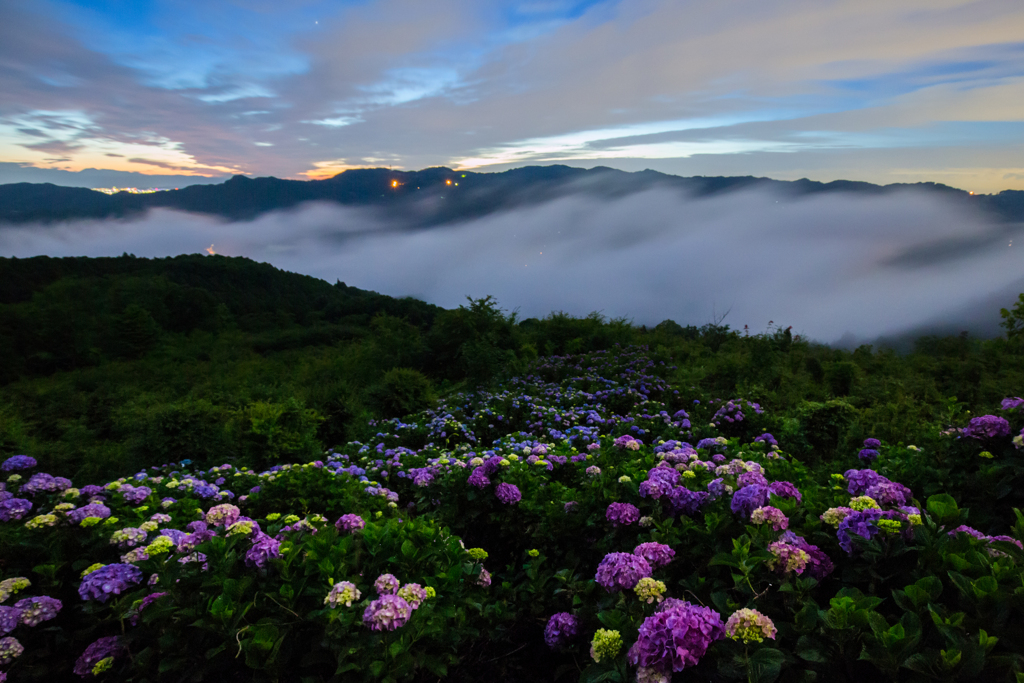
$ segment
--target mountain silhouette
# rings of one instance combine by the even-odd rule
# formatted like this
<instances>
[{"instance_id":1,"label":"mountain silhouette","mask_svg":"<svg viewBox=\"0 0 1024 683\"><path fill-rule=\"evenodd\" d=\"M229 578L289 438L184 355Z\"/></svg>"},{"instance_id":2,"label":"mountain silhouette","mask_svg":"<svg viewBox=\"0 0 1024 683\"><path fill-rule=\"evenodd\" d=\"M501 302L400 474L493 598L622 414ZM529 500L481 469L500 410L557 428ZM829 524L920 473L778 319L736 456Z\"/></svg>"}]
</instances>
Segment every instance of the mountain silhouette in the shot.
<instances>
[{"instance_id":1,"label":"mountain silhouette","mask_svg":"<svg viewBox=\"0 0 1024 683\"><path fill-rule=\"evenodd\" d=\"M349 170L328 179L303 181L235 176L220 184L189 186L181 189L147 194L120 193L109 195L89 189L30 183L0 184L0 223L52 222L83 219L128 218L158 207L215 216L228 220L250 220L270 211L287 209L306 202L321 201L351 206L378 207L411 225L428 226L475 218L506 209L536 204L572 194L616 197L656 188L665 188L698 198L750 188L770 189L783 195L798 196L825 193L883 194L906 189L932 192L979 207L1008 222L1024 221L1024 191L1007 190L994 195L976 195L938 183L875 185L870 183L840 180L826 183L808 180L784 181L749 176L731 177L681 177L653 171L627 172L605 167L585 169L554 165L524 167L496 173L463 172L441 167L412 171L395 171L383 168Z\"/></svg>"}]
</instances>

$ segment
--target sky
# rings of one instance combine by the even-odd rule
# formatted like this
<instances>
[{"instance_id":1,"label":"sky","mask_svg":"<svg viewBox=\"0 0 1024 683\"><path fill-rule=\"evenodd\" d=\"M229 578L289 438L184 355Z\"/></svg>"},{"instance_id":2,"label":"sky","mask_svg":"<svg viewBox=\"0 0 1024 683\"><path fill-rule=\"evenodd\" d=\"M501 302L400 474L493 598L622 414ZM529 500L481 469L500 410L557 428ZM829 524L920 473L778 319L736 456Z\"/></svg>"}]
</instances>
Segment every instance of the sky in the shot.
<instances>
[{"instance_id":1,"label":"sky","mask_svg":"<svg viewBox=\"0 0 1024 683\"><path fill-rule=\"evenodd\" d=\"M632 171L648 168L680 175L755 175L780 179L859 180L880 183L934 181L981 193L1024 188L1024 4L1017 0L537 0L433 0L0 0L0 182L52 182L68 185L176 186L217 180L235 174L318 180L355 167L386 166L410 171L437 165L490 172L530 164L604 165Z\"/></svg>"}]
</instances>

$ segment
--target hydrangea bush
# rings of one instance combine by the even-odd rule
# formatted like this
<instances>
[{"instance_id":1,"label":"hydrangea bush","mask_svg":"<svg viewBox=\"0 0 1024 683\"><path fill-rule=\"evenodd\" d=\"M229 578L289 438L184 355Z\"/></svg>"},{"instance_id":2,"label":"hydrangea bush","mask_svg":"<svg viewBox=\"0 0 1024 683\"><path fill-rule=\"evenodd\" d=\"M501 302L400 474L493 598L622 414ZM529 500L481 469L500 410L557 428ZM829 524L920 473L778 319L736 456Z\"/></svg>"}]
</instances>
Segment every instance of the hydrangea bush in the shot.
<instances>
[{"instance_id":1,"label":"hydrangea bush","mask_svg":"<svg viewBox=\"0 0 1024 683\"><path fill-rule=\"evenodd\" d=\"M999 419L968 418L922 450L866 437L862 446L812 471L785 451L792 426L773 422L770 407L745 398L716 399L674 382L671 361L641 348L539 359L526 373L490 391L452 394L433 411L370 424L373 437L347 443L312 461L256 470L239 461L201 469L186 461L163 464L108 482L73 482L41 471L29 455L16 455L0 463L0 542L7 552L0 568L0 670L18 680L98 679L121 680L499 680L528 672L547 680L667 681L689 675L696 680L1011 680L1024 673L1023 516L1017 511L1024 460L1015 438L1024 426L1019 399L1009 400Z\"/></svg>"}]
</instances>

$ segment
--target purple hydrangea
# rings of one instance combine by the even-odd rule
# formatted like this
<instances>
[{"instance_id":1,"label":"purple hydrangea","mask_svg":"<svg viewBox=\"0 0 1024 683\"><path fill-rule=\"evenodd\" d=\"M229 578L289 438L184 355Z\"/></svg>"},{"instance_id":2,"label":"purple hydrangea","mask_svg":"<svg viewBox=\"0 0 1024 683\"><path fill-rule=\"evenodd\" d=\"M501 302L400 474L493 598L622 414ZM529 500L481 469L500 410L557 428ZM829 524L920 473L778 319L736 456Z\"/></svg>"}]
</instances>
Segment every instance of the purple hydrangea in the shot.
<instances>
[{"instance_id":1,"label":"purple hydrangea","mask_svg":"<svg viewBox=\"0 0 1024 683\"><path fill-rule=\"evenodd\" d=\"M755 484L740 489L734 492L731 503L731 510L736 513L748 518L754 509L761 507L767 504L769 496L769 490L767 486Z\"/></svg>"},{"instance_id":2,"label":"purple hydrangea","mask_svg":"<svg viewBox=\"0 0 1024 683\"><path fill-rule=\"evenodd\" d=\"M109 657L116 657L124 653L125 647L120 636L110 636L101 638L89 645L77 661L73 670L75 674L83 677L91 675L96 664Z\"/></svg>"},{"instance_id":3,"label":"purple hydrangea","mask_svg":"<svg viewBox=\"0 0 1024 683\"><path fill-rule=\"evenodd\" d=\"M62 601L48 596L34 596L20 600L14 604L14 608L21 611L21 621L26 625L32 627L56 617L58 612L62 609Z\"/></svg>"},{"instance_id":4,"label":"purple hydrangea","mask_svg":"<svg viewBox=\"0 0 1024 683\"><path fill-rule=\"evenodd\" d=\"M160 530L159 535L166 536L172 540L176 546L189 535L185 532L178 529L169 528Z\"/></svg>"},{"instance_id":5,"label":"purple hydrangea","mask_svg":"<svg viewBox=\"0 0 1024 683\"><path fill-rule=\"evenodd\" d=\"M647 618L640 627L638 639L628 652L628 660L631 665L668 675L672 672L679 672L687 667L696 665L712 643L724 637L725 631L721 615L710 608L693 605L685 601L680 604L675 602L672 608L654 614Z\"/></svg>"},{"instance_id":6,"label":"purple hydrangea","mask_svg":"<svg viewBox=\"0 0 1024 683\"><path fill-rule=\"evenodd\" d=\"M252 545L246 554L246 564L249 566L254 566L258 568L264 568L269 561L271 559L280 557L280 542L268 535L260 532L253 540Z\"/></svg>"},{"instance_id":7,"label":"purple hydrangea","mask_svg":"<svg viewBox=\"0 0 1024 683\"><path fill-rule=\"evenodd\" d=\"M720 445L719 441L715 438L706 438L699 441L696 446L697 449L711 449L719 447Z\"/></svg>"},{"instance_id":8,"label":"purple hydrangea","mask_svg":"<svg viewBox=\"0 0 1024 683\"><path fill-rule=\"evenodd\" d=\"M614 552L606 555L599 564L596 574L596 581L609 592L621 590L631 590L641 578L650 577L652 570L647 560L640 556L629 553Z\"/></svg>"},{"instance_id":9,"label":"purple hydrangea","mask_svg":"<svg viewBox=\"0 0 1024 683\"><path fill-rule=\"evenodd\" d=\"M0 521L20 520L32 509L33 505L31 501L19 498L8 498L0 503Z\"/></svg>"},{"instance_id":10,"label":"purple hydrangea","mask_svg":"<svg viewBox=\"0 0 1024 683\"><path fill-rule=\"evenodd\" d=\"M1016 409L1024 405L1024 398L1016 397L1006 397L1001 402L1001 409L1007 411Z\"/></svg>"},{"instance_id":11,"label":"purple hydrangea","mask_svg":"<svg viewBox=\"0 0 1024 683\"><path fill-rule=\"evenodd\" d=\"M644 558L648 563L652 569L657 569L668 564L675 557L675 551L667 545L655 542L647 542L639 545L634 549L633 554Z\"/></svg>"},{"instance_id":12,"label":"purple hydrangea","mask_svg":"<svg viewBox=\"0 0 1024 683\"><path fill-rule=\"evenodd\" d=\"M697 515L700 510L708 501L712 497L710 493L692 491L684 486L678 486L672 490L667 499L668 508L671 515L677 515L682 514L693 517Z\"/></svg>"},{"instance_id":13,"label":"purple hydrangea","mask_svg":"<svg viewBox=\"0 0 1024 683\"><path fill-rule=\"evenodd\" d=\"M111 510L101 503L92 503L68 512L68 519L75 524L79 524L83 520L87 518L94 517L101 519L105 519L111 517Z\"/></svg>"},{"instance_id":14,"label":"purple hydrangea","mask_svg":"<svg viewBox=\"0 0 1024 683\"><path fill-rule=\"evenodd\" d=\"M104 603L112 595L118 595L141 581L142 573L139 568L131 564L110 564L100 568L86 575L79 586L79 593L83 600L93 599Z\"/></svg>"},{"instance_id":15,"label":"purple hydrangea","mask_svg":"<svg viewBox=\"0 0 1024 683\"><path fill-rule=\"evenodd\" d=\"M838 527L837 536L840 547L849 554L854 554L854 545L851 537L852 533L866 539L874 538L878 533L877 520L882 519L906 520L905 516L898 512L892 511L883 511L878 509L871 508L860 511L856 511L844 518Z\"/></svg>"},{"instance_id":16,"label":"purple hydrangea","mask_svg":"<svg viewBox=\"0 0 1024 683\"><path fill-rule=\"evenodd\" d=\"M639 495L642 497L649 497L656 500L669 493L673 489L672 485L664 481L656 479L649 479L639 484Z\"/></svg>"},{"instance_id":17,"label":"purple hydrangea","mask_svg":"<svg viewBox=\"0 0 1024 683\"><path fill-rule=\"evenodd\" d=\"M21 610L11 606L0 606L0 636L5 636L16 628L19 624L21 620Z\"/></svg>"},{"instance_id":18,"label":"purple hydrangea","mask_svg":"<svg viewBox=\"0 0 1024 683\"><path fill-rule=\"evenodd\" d=\"M564 612L554 614L550 617L544 632L544 638L547 645L552 649L556 649L567 644L578 635L579 627L578 619L570 613Z\"/></svg>"},{"instance_id":19,"label":"purple hydrangea","mask_svg":"<svg viewBox=\"0 0 1024 683\"><path fill-rule=\"evenodd\" d=\"M128 487L122 487L121 492L124 499L127 503L134 505L139 505L149 497L152 493L152 489L142 486L144 487L133 487L128 490L124 490Z\"/></svg>"},{"instance_id":20,"label":"purple hydrangea","mask_svg":"<svg viewBox=\"0 0 1024 683\"><path fill-rule=\"evenodd\" d=\"M881 481L867 488L864 494L875 500L879 505L887 507L896 507L905 505L912 499L913 495L910 489L899 483L887 480Z\"/></svg>"},{"instance_id":21,"label":"purple hydrangea","mask_svg":"<svg viewBox=\"0 0 1024 683\"><path fill-rule=\"evenodd\" d=\"M858 451L858 458L863 461L868 462L872 462L879 457L879 453L876 449L865 448Z\"/></svg>"},{"instance_id":22,"label":"purple hydrangea","mask_svg":"<svg viewBox=\"0 0 1024 683\"><path fill-rule=\"evenodd\" d=\"M769 492L770 496L776 496L782 498L790 498L795 499L798 503L802 501L802 496L799 490L791 483L787 481L774 481L769 486Z\"/></svg>"},{"instance_id":23,"label":"purple hydrangea","mask_svg":"<svg viewBox=\"0 0 1024 683\"><path fill-rule=\"evenodd\" d=\"M656 480L666 483L670 486L674 486L678 484L680 476L679 472L673 467L660 465L649 470L647 474L649 480Z\"/></svg>"},{"instance_id":24,"label":"purple hydrangea","mask_svg":"<svg viewBox=\"0 0 1024 683\"><path fill-rule=\"evenodd\" d=\"M483 489L490 485L490 480L485 469L485 464L474 469L468 479L468 483L476 488Z\"/></svg>"},{"instance_id":25,"label":"purple hydrangea","mask_svg":"<svg viewBox=\"0 0 1024 683\"><path fill-rule=\"evenodd\" d=\"M973 418L969 421L968 425L963 431L963 435L969 437L977 439L994 439L1009 436L1010 432L1010 427L1008 421L1004 418L992 415L986 415Z\"/></svg>"},{"instance_id":26,"label":"purple hydrangea","mask_svg":"<svg viewBox=\"0 0 1024 683\"><path fill-rule=\"evenodd\" d=\"M382 595L389 594L396 594L401 585L400 581L393 575L389 573L385 573L380 575L374 582L374 587L378 594Z\"/></svg>"},{"instance_id":27,"label":"purple hydrangea","mask_svg":"<svg viewBox=\"0 0 1024 683\"><path fill-rule=\"evenodd\" d=\"M755 470L742 473L737 478L737 488L744 488L753 485L758 485L763 487L767 487L768 483L765 477L760 471Z\"/></svg>"},{"instance_id":28,"label":"purple hydrangea","mask_svg":"<svg viewBox=\"0 0 1024 683\"><path fill-rule=\"evenodd\" d=\"M804 571L819 581L831 574L834 569L834 564L825 552L816 546L808 543L805 539L790 531L786 531L781 535L780 540L796 547L807 553L808 560Z\"/></svg>"},{"instance_id":29,"label":"purple hydrangea","mask_svg":"<svg viewBox=\"0 0 1024 683\"><path fill-rule=\"evenodd\" d=\"M755 442L763 442L770 446L777 446L778 442L772 434L768 433L764 433L754 439Z\"/></svg>"},{"instance_id":30,"label":"purple hydrangea","mask_svg":"<svg viewBox=\"0 0 1024 683\"><path fill-rule=\"evenodd\" d=\"M889 480L871 469L850 469L845 472L844 476L848 483L847 491L850 495L855 496L863 495L866 490L870 487L881 482Z\"/></svg>"},{"instance_id":31,"label":"purple hydrangea","mask_svg":"<svg viewBox=\"0 0 1024 683\"><path fill-rule=\"evenodd\" d=\"M954 536L958 533L964 533L980 540L986 540L987 538L985 534L971 527L964 525L962 525L949 532L949 535Z\"/></svg>"},{"instance_id":32,"label":"purple hydrangea","mask_svg":"<svg viewBox=\"0 0 1024 683\"><path fill-rule=\"evenodd\" d=\"M637 507L629 503L624 503L614 502L609 505L606 511L606 519L616 526L630 525L638 521L640 517L640 512Z\"/></svg>"},{"instance_id":33,"label":"purple hydrangea","mask_svg":"<svg viewBox=\"0 0 1024 683\"><path fill-rule=\"evenodd\" d=\"M707 492L712 498L716 499L722 496L725 492L725 486L723 478L717 478L708 483L707 488Z\"/></svg>"},{"instance_id":34,"label":"purple hydrangea","mask_svg":"<svg viewBox=\"0 0 1024 683\"><path fill-rule=\"evenodd\" d=\"M371 602L364 612L363 619L364 625L375 631L392 631L408 622L412 612L411 606L402 598L395 594L388 593Z\"/></svg>"},{"instance_id":35,"label":"purple hydrangea","mask_svg":"<svg viewBox=\"0 0 1024 683\"><path fill-rule=\"evenodd\" d=\"M30 456L24 455L15 455L5 460L0 469L5 472L10 472L28 469L37 466L37 461Z\"/></svg>"},{"instance_id":36,"label":"purple hydrangea","mask_svg":"<svg viewBox=\"0 0 1024 683\"><path fill-rule=\"evenodd\" d=\"M32 475L26 483L21 486L20 491L27 494L32 495L40 493L49 493L56 492L58 488L55 478L51 475L41 472Z\"/></svg>"},{"instance_id":37,"label":"purple hydrangea","mask_svg":"<svg viewBox=\"0 0 1024 683\"><path fill-rule=\"evenodd\" d=\"M499 501L507 505L518 503L521 499L521 495L520 491L516 485L502 482L495 487L495 494Z\"/></svg>"},{"instance_id":38,"label":"purple hydrangea","mask_svg":"<svg viewBox=\"0 0 1024 683\"><path fill-rule=\"evenodd\" d=\"M353 513L349 513L341 516L335 523L337 530L354 534L365 527L365 521L358 515Z\"/></svg>"},{"instance_id":39,"label":"purple hydrangea","mask_svg":"<svg viewBox=\"0 0 1024 683\"><path fill-rule=\"evenodd\" d=\"M87 498L98 495L102 495L104 491L103 487L96 485L87 485L80 488L80 493Z\"/></svg>"},{"instance_id":40,"label":"purple hydrangea","mask_svg":"<svg viewBox=\"0 0 1024 683\"><path fill-rule=\"evenodd\" d=\"M864 448L877 449L881 447L881 441L875 438L866 438L863 443Z\"/></svg>"}]
</instances>

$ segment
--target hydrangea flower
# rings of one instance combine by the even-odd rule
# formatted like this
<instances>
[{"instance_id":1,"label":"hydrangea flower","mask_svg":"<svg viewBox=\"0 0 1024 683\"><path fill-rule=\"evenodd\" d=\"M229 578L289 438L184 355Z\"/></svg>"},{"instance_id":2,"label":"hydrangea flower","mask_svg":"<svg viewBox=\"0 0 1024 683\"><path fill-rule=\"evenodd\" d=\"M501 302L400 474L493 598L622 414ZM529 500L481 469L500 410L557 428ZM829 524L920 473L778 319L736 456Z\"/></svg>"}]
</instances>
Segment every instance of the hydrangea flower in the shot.
<instances>
[{"instance_id":1,"label":"hydrangea flower","mask_svg":"<svg viewBox=\"0 0 1024 683\"><path fill-rule=\"evenodd\" d=\"M848 554L852 554L854 550L853 542L851 537L852 533L869 540L878 534L879 529L876 524L877 520L882 518L889 519L901 519L901 513L870 508L860 511L855 511L844 519L840 524L837 531L837 537L840 545Z\"/></svg>"},{"instance_id":2,"label":"hydrangea flower","mask_svg":"<svg viewBox=\"0 0 1024 683\"><path fill-rule=\"evenodd\" d=\"M340 531L344 531L353 534L364 528L366 523L359 515L351 513L341 516L335 523L336 528Z\"/></svg>"},{"instance_id":3,"label":"hydrangea flower","mask_svg":"<svg viewBox=\"0 0 1024 683\"><path fill-rule=\"evenodd\" d=\"M159 598L167 595L169 593L163 592L157 592L146 595L141 601L138 601L138 606L133 615L131 620L132 626L137 625L142 613L145 609ZM154 583L151 579L150 586Z\"/></svg>"},{"instance_id":4,"label":"hydrangea flower","mask_svg":"<svg viewBox=\"0 0 1024 683\"><path fill-rule=\"evenodd\" d=\"M382 595L387 594L392 594L396 593L401 584L399 580L394 575L386 573L379 576L374 583L374 587L377 592Z\"/></svg>"},{"instance_id":5,"label":"hydrangea flower","mask_svg":"<svg viewBox=\"0 0 1024 683\"><path fill-rule=\"evenodd\" d=\"M0 581L0 603L6 601L11 595L31 586L31 582L26 577L14 577Z\"/></svg>"},{"instance_id":6,"label":"hydrangea flower","mask_svg":"<svg viewBox=\"0 0 1024 683\"><path fill-rule=\"evenodd\" d=\"M490 480L487 473L486 464L476 467L467 480L469 484L479 489L483 489L490 485Z\"/></svg>"},{"instance_id":7,"label":"hydrangea flower","mask_svg":"<svg viewBox=\"0 0 1024 683\"><path fill-rule=\"evenodd\" d=\"M110 543L117 546L122 549L126 549L135 547L145 542L148 534L143 529L128 527L114 532L110 539Z\"/></svg>"},{"instance_id":8,"label":"hydrangea flower","mask_svg":"<svg viewBox=\"0 0 1024 683\"><path fill-rule=\"evenodd\" d=\"M414 611L427 599L428 595L426 591L420 584L414 583L409 583L404 585L397 591L397 595L405 600Z\"/></svg>"},{"instance_id":9,"label":"hydrangea flower","mask_svg":"<svg viewBox=\"0 0 1024 683\"><path fill-rule=\"evenodd\" d=\"M37 466L37 461L30 456L24 455L14 455L4 461L0 468L3 472L12 472L32 468Z\"/></svg>"},{"instance_id":10,"label":"hydrangea flower","mask_svg":"<svg viewBox=\"0 0 1024 683\"><path fill-rule=\"evenodd\" d=\"M121 488L120 492L127 503L134 505L139 505L144 501L152 494L152 490L147 487L135 487L129 488L126 486Z\"/></svg>"},{"instance_id":11,"label":"hydrangea flower","mask_svg":"<svg viewBox=\"0 0 1024 683\"><path fill-rule=\"evenodd\" d=\"M686 667L696 665L712 643L726 635L720 614L709 608L682 602L674 607L647 617L640 627L637 641L628 652L629 664L664 674L681 671Z\"/></svg>"},{"instance_id":12,"label":"hydrangea flower","mask_svg":"<svg viewBox=\"0 0 1024 683\"><path fill-rule=\"evenodd\" d=\"M280 542L268 535L260 532L254 539L252 545L246 554L246 564L249 566L254 566L258 568L264 568L269 560L280 557Z\"/></svg>"},{"instance_id":13,"label":"hydrangea flower","mask_svg":"<svg viewBox=\"0 0 1024 683\"><path fill-rule=\"evenodd\" d=\"M788 528L788 519L782 511L777 508L770 506L764 506L756 509L751 513L751 523L759 525L766 524L770 524L775 531L780 531Z\"/></svg>"},{"instance_id":14,"label":"hydrangea flower","mask_svg":"<svg viewBox=\"0 0 1024 683\"><path fill-rule=\"evenodd\" d=\"M633 554L644 558L653 570L667 565L675 556L675 551L667 545L655 542L647 542L639 545L634 549Z\"/></svg>"},{"instance_id":15,"label":"hydrangea flower","mask_svg":"<svg viewBox=\"0 0 1024 683\"><path fill-rule=\"evenodd\" d=\"M855 496L863 494L868 488L882 482L890 481L873 470L867 469L856 470L855 468L845 471L844 476L848 484L847 490L850 495Z\"/></svg>"},{"instance_id":16,"label":"hydrangea flower","mask_svg":"<svg viewBox=\"0 0 1024 683\"><path fill-rule=\"evenodd\" d=\"M21 492L33 495L40 493L50 493L58 491L58 486L54 477L46 473L37 473L32 475L28 481L20 487Z\"/></svg>"},{"instance_id":17,"label":"hydrangea flower","mask_svg":"<svg viewBox=\"0 0 1024 683\"><path fill-rule=\"evenodd\" d=\"M116 658L123 653L125 649L120 636L110 636L101 638L89 645L77 661L73 670L75 674L84 677L94 672L94 668L103 660Z\"/></svg>"},{"instance_id":18,"label":"hydrangea flower","mask_svg":"<svg viewBox=\"0 0 1024 683\"><path fill-rule=\"evenodd\" d=\"M765 563L771 569L777 569L784 574L794 573L798 575L803 573L810 558L805 550L781 540L770 544L768 550L774 557Z\"/></svg>"},{"instance_id":19,"label":"hydrangea flower","mask_svg":"<svg viewBox=\"0 0 1024 683\"><path fill-rule=\"evenodd\" d=\"M889 507L896 507L905 505L911 501L913 495L910 489L896 482L886 480L873 485L866 489L865 494L882 506Z\"/></svg>"},{"instance_id":20,"label":"hydrangea flower","mask_svg":"<svg viewBox=\"0 0 1024 683\"><path fill-rule=\"evenodd\" d=\"M14 604L14 608L21 611L21 621L26 625L32 627L54 618L62 608L62 602L49 596L34 596L20 600Z\"/></svg>"},{"instance_id":21,"label":"hydrangea flower","mask_svg":"<svg viewBox=\"0 0 1024 683\"><path fill-rule=\"evenodd\" d=\"M490 573L485 568L481 567L481 570L478 576L476 583L483 587L489 587L491 584L492 578Z\"/></svg>"},{"instance_id":22,"label":"hydrangea flower","mask_svg":"<svg viewBox=\"0 0 1024 683\"><path fill-rule=\"evenodd\" d=\"M877 449L881 447L881 441L875 438L868 437L870 438L865 439L863 443L864 448Z\"/></svg>"},{"instance_id":23,"label":"hydrangea flower","mask_svg":"<svg viewBox=\"0 0 1024 683\"><path fill-rule=\"evenodd\" d=\"M854 512L853 508L845 507L840 507L836 508L831 508L827 510L821 515L819 517L822 521L836 528L837 528L845 518Z\"/></svg>"},{"instance_id":24,"label":"hydrangea flower","mask_svg":"<svg viewBox=\"0 0 1024 683\"><path fill-rule=\"evenodd\" d=\"M237 506L230 504L222 504L213 507L206 513L205 518L206 523L218 526L229 527L239 520L241 512Z\"/></svg>"},{"instance_id":25,"label":"hydrangea flower","mask_svg":"<svg viewBox=\"0 0 1024 683\"><path fill-rule=\"evenodd\" d=\"M555 614L550 617L545 628L544 635L545 641L549 648L556 649L567 644L578 635L579 623L577 618L569 612L561 612Z\"/></svg>"},{"instance_id":26,"label":"hydrangea flower","mask_svg":"<svg viewBox=\"0 0 1024 683\"><path fill-rule=\"evenodd\" d=\"M985 415L976 417L971 419L963 431L963 436L979 439L994 439L1009 436L1010 432L1010 427L1008 421L1004 418L992 415Z\"/></svg>"},{"instance_id":27,"label":"hydrangea flower","mask_svg":"<svg viewBox=\"0 0 1024 683\"><path fill-rule=\"evenodd\" d=\"M784 498L795 499L799 504L802 500L802 496L799 490L791 483L787 481L776 481L769 484L769 495Z\"/></svg>"},{"instance_id":28,"label":"hydrangea flower","mask_svg":"<svg viewBox=\"0 0 1024 683\"><path fill-rule=\"evenodd\" d=\"M599 662L603 659L611 659L617 656L622 646L621 636L618 630L598 629L592 640L590 652L591 656L595 662Z\"/></svg>"},{"instance_id":29,"label":"hydrangea flower","mask_svg":"<svg viewBox=\"0 0 1024 683\"><path fill-rule=\"evenodd\" d=\"M361 599L361 593L354 583L347 581L343 581L335 584L325 598L324 603L333 609L339 607L342 603L347 607L351 607L352 603Z\"/></svg>"},{"instance_id":30,"label":"hydrangea flower","mask_svg":"<svg viewBox=\"0 0 1024 683\"><path fill-rule=\"evenodd\" d=\"M26 499L16 498L9 498L0 502L0 521L20 520L31 511L33 506L32 502Z\"/></svg>"},{"instance_id":31,"label":"hydrangea flower","mask_svg":"<svg viewBox=\"0 0 1024 683\"><path fill-rule=\"evenodd\" d=\"M752 484L736 491L733 495L730 507L732 511L745 517L749 517L752 512L757 508L764 506L768 502L769 494L769 487L756 484Z\"/></svg>"},{"instance_id":32,"label":"hydrangea flower","mask_svg":"<svg viewBox=\"0 0 1024 683\"><path fill-rule=\"evenodd\" d=\"M762 642L766 637L774 640L777 631L771 619L757 610L745 608L736 611L730 616L725 625L726 634L732 639L741 641L745 644L752 642Z\"/></svg>"},{"instance_id":33,"label":"hydrangea flower","mask_svg":"<svg viewBox=\"0 0 1024 683\"><path fill-rule=\"evenodd\" d=\"M6 635L15 629L21 623L21 610L11 606L0 606L0 636Z\"/></svg>"},{"instance_id":34,"label":"hydrangea flower","mask_svg":"<svg viewBox=\"0 0 1024 683\"><path fill-rule=\"evenodd\" d=\"M597 465L592 465L587 467L585 471L586 474L591 477L596 477L601 474L601 470Z\"/></svg>"},{"instance_id":35,"label":"hydrangea flower","mask_svg":"<svg viewBox=\"0 0 1024 683\"><path fill-rule=\"evenodd\" d=\"M629 553L614 552L606 555L602 560L598 567L595 578L597 582L609 592L626 589L632 589L640 579L651 575L652 570L647 560L640 556Z\"/></svg>"},{"instance_id":36,"label":"hydrangea flower","mask_svg":"<svg viewBox=\"0 0 1024 683\"><path fill-rule=\"evenodd\" d=\"M753 485L758 485L763 487L767 487L768 483L762 472L756 470L742 473L737 478L737 488L742 488Z\"/></svg>"},{"instance_id":37,"label":"hydrangea flower","mask_svg":"<svg viewBox=\"0 0 1024 683\"><path fill-rule=\"evenodd\" d=\"M879 453L876 449L865 448L858 451L858 458L863 461L867 462L871 462L875 460L879 457Z\"/></svg>"},{"instance_id":38,"label":"hydrangea flower","mask_svg":"<svg viewBox=\"0 0 1024 683\"><path fill-rule=\"evenodd\" d=\"M16 638L9 636L0 638L0 665L6 665L10 663L24 652L24 648Z\"/></svg>"},{"instance_id":39,"label":"hydrangea flower","mask_svg":"<svg viewBox=\"0 0 1024 683\"><path fill-rule=\"evenodd\" d=\"M517 486L513 484L503 482L497 485L495 489L495 494L499 501L507 505L518 503L521 499L521 493Z\"/></svg>"},{"instance_id":40,"label":"hydrangea flower","mask_svg":"<svg viewBox=\"0 0 1024 683\"><path fill-rule=\"evenodd\" d=\"M413 610L406 601L397 595L393 594L385 594L371 602L364 612L363 619L364 625L375 631L392 631L407 623Z\"/></svg>"},{"instance_id":41,"label":"hydrangea flower","mask_svg":"<svg viewBox=\"0 0 1024 683\"><path fill-rule=\"evenodd\" d=\"M108 519L111 515L111 510L101 503L91 503L76 509L68 513L68 520L74 524L81 524L84 519L89 518Z\"/></svg>"},{"instance_id":42,"label":"hydrangea flower","mask_svg":"<svg viewBox=\"0 0 1024 683\"><path fill-rule=\"evenodd\" d=\"M118 595L141 581L142 573L140 569L130 564L110 564L102 567L90 573L83 578L79 588L79 593L83 600L93 599L104 603L112 595Z\"/></svg>"},{"instance_id":43,"label":"hydrangea flower","mask_svg":"<svg viewBox=\"0 0 1024 683\"><path fill-rule=\"evenodd\" d=\"M639 509L635 506L629 503L622 503L614 502L609 505L606 511L606 519L611 522L615 526L621 526L630 525L638 521L640 516Z\"/></svg>"},{"instance_id":44,"label":"hydrangea flower","mask_svg":"<svg viewBox=\"0 0 1024 683\"><path fill-rule=\"evenodd\" d=\"M849 507L855 511L862 511L868 509L880 509L880 507L874 499L866 495L862 495L851 499Z\"/></svg>"},{"instance_id":45,"label":"hydrangea flower","mask_svg":"<svg viewBox=\"0 0 1024 683\"><path fill-rule=\"evenodd\" d=\"M780 540L803 551L807 557L805 568L806 573L816 579L820 580L831 574L834 569L834 565L826 553L816 546L809 543L803 538L790 531L786 531L781 535Z\"/></svg>"},{"instance_id":46,"label":"hydrangea flower","mask_svg":"<svg viewBox=\"0 0 1024 683\"><path fill-rule=\"evenodd\" d=\"M664 594L667 588L664 582L655 580L651 577L645 577L640 579L634 587L634 591L640 600L650 604L656 601L660 603L664 598Z\"/></svg>"}]
</instances>

